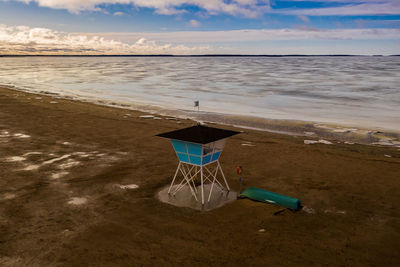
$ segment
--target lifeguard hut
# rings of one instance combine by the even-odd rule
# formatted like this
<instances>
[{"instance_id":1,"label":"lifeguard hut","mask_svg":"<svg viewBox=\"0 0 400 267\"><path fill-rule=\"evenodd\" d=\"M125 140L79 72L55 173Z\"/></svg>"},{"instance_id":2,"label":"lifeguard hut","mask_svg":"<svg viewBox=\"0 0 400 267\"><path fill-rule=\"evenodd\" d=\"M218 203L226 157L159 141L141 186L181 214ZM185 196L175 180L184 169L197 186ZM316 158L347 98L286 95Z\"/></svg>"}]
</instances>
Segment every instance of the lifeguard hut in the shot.
<instances>
[{"instance_id":1,"label":"lifeguard hut","mask_svg":"<svg viewBox=\"0 0 400 267\"><path fill-rule=\"evenodd\" d=\"M173 147L179 160L179 163L174 176L168 190L168 194L174 195L186 186L188 186L193 196L198 202L196 181L200 178L201 202L204 206L205 195L204 184L208 181L211 185L208 197L208 203L212 194L213 188L216 187L223 193L224 191L229 192L230 188L220 165L219 158L223 150L227 138L234 135L238 134L239 132L209 127L200 125L190 127L157 135L157 136L170 139ZM178 182L176 181L179 173L183 176L182 180Z\"/></svg>"}]
</instances>

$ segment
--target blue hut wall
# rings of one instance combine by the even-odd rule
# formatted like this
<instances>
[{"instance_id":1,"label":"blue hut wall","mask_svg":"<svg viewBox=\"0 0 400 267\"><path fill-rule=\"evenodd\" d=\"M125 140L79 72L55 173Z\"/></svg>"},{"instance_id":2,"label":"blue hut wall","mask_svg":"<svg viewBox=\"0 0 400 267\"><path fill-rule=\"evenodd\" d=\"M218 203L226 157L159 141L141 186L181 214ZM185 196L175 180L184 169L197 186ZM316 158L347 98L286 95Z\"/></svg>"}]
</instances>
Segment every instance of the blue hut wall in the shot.
<instances>
[{"instance_id":1,"label":"blue hut wall","mask_svg":"<svg viewBox=\"0 0 400 267\"><path fill-rule=\"evenodd\" d=\"M202 152L202 146L198 144L190 143L186 143L187 148L188 150L188 154L193 155L200 156L201 158Z\"/></svg>"},{"instance_id":2,"label":"blue hut wall","mask_svg":"<svg viewBox=\"0 0 400 267\"><path fill-rule=\"evenodd\" d=\"M178 157L181 162L187 163L200 166L208 164L217 161L219 158L226 140L223 140L215 142L204 145L177 140L171 139L171 142L176 153Z\"/></svg>"},{"instance_id":3,"label":"blue hut wall","mask_svg":"<svg viewBox=\"0 0 400 267\"><path fill-rule=\"evenodd\" d=\"M183 153L187 154L187 151L186 142L175 140L171 139L171 142L173 146L175 151L178 153Z\"/></svg>"},{"instance_id":4,"label":"blue hut wall","mask_svg":"<svg viewBox=\"0 0 400 267\"><path fill-rule=\"evenodd\" d=\"M203 165L205 165L211 162L212 155L208 155L203 157L203 163L202 161Z\"/></svg>"},{"instance_id":5,"label":"blue hut wall","mask_svg":"<svg viewBox=\"0 0 400 267\"><path fill-rule=\"evenodd\" d=\"M177 140L171 139L171 142L178 157L181 162L188 163L196 165L201 165L202 146L199 144L190 143Z\"/></svg>"}]
</instances>

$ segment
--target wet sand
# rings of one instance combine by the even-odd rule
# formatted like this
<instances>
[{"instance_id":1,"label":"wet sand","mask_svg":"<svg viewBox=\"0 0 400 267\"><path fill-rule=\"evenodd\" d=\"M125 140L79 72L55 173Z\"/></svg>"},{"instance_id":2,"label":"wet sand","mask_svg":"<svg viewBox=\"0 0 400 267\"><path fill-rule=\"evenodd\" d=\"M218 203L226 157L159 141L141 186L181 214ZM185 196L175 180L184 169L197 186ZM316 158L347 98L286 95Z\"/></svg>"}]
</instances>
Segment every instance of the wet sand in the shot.
<instances>
[{"instance_id":1,"label":"wet sand","mask_svg":"<svg viewBox=\"0 0 400 267\"><path fill-rule=\"evenodd\" d=\"M254 202L246 199L235 201L215 210L203 211L176 207L159 201L156 197L158 191L169 183L177 165L177 159L168 141L153 136L158 133L194 125L194 121L146 118L144 113L19 92L0 88L0 266L67 266L206 265L307 266L311 265L352 266L399 266L400 228L400 153L399 148L338 143L334 140L305 145L304 140L318 140L318 138L290 136L249 130L229 139L221 158L222 166L232 189L238 192L239 186L235 170L237 165L243 165L245 187L254 186L299 198L305 207L300 212L294 212L272 205ZM227 126L219 127L238 130Z\"/></svg>"}]
</instances>

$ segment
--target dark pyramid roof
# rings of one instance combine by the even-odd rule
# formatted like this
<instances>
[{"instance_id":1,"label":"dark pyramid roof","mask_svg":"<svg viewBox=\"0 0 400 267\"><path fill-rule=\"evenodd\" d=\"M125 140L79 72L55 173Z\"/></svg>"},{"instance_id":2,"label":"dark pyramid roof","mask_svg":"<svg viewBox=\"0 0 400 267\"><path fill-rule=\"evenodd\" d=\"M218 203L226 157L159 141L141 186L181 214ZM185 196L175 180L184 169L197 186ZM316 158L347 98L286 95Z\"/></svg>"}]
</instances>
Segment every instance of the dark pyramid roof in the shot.
<instances>
[{"instance_id":1,"label":"dark pyramid roof","mask_svg":"<svg viewBox=\"0 0 400 267\"><path fill-rule=\"evenodd\" d=\"M202 144L206 144L238 134L239 132L210 127L199 125L194 126L178 130L160 134L156 135L157 136L166 138L179 140L189 142Z\"/></svg>"}]
</instances>

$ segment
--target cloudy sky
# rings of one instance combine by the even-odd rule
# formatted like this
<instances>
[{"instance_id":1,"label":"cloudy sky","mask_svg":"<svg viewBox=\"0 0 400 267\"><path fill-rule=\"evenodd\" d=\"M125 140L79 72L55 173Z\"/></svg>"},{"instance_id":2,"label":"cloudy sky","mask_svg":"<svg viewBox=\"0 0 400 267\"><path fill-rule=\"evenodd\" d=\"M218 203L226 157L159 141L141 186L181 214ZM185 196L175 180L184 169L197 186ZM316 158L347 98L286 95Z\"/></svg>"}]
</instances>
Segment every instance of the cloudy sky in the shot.
<instances>
[{"instance_id":1,"label":"cloudy sky","mask_svg":"<svg viewBox=\"0 0 400 267\"><path fill-rule=\"evenodd\" d=\"M0 0L0 54L361 54L366 55L381 54L385 55L400 54L400 0L330 0L326 1L278 0Z\"/></svg>"}]
</instances>

